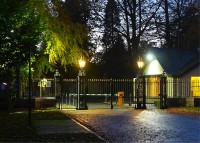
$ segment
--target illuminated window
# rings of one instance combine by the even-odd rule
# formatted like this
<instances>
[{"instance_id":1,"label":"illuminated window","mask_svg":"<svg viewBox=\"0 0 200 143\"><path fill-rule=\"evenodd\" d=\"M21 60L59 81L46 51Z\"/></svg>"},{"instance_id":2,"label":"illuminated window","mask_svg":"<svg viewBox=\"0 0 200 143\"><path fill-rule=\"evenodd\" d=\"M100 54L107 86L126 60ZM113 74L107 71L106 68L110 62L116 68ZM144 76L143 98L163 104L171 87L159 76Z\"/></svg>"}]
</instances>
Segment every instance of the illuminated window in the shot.
<instances>
[{"instance_id":1,"label":"illuminated window","mask_svg":"<svg viewBox=\"0 0 200 143\"><path fill-rule=\"evenodd\" d=\"M148 95L146 96L153 97L158 97L160 92L160 78L158 77L150 77L152 78L148 78L148 83L147 84L148 88L147 86L147 91Z\"/></svg>"},{"instance_id":2,"label":"illuminated window","mask_svg":"<svg viewBox=\"0 0 200 143\"><path fill-rule=\"evenodd\" d=\"M200 96L200 77L191 77L191 92L192 96Z\"/></svg>"}]
</instances>

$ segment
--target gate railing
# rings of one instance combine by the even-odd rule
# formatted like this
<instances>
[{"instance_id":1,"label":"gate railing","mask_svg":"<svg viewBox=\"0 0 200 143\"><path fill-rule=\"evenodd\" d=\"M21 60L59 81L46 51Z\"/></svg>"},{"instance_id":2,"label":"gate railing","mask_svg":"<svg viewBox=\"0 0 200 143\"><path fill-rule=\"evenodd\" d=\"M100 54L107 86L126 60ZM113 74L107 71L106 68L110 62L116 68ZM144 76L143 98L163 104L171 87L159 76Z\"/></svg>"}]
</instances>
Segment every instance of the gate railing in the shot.
<instances>
[{"instance_id":1,"label":"gate railing","mask_svg":"<svg viewBox=\"0 0 200 143\"><path fill-rule=\"evenodd\" d=\"M111 90L111 86L110 85L112 81L113 87L113 91L115 95L119 92L124 92L124 97L126 98L131 97L135 97L136 93L135 89L137 84L135 80L136 79L88 79L88 94L110 94ZM173 98L177 97L181 98L190 97L200 97L200 81L182 80L166 80L166 87L167 97L169 98ZM41 80L33 80L32 83L32 95L36 97L54 97L56 96L55 91L55 83L54 79L47 79L47 81L46 85L42 85ZM145 81L146 93L146 98L151 98L156 97L159 95L160 91L160 81L149 81L146 77ZM64 79L61 86L62 86L62 90L64 94L69 93L76 93L77 87L77 79ZM28 83L26 88L25 86L22 92L21 90L21 96L26 96L26 91L28 88Z\"/></svg>"},{"instance_id":2,"label":"gate railing","mask_svg":"<svg viewBox=\"0 0 200 143\"><path fill-rule=\"evenodd\" d=\"M55 84L56 86L55 81L54 79L44 79L46 80L40 79L42 80L36 80L32 81L32 96L35 97L55 97Z\"/></svg>"},{"instance_id":3,"label":"gate railing","mask_svg":"<svg viewBox=\"0 0 200 143\"><path fill-rule=\"evenodd\" d=\"M118 93L123 93L123 104L131 105L136 104L137 100L137 93L136 91L137 87L137 83L135 79L131 78L132 79L87 79L87 91L88 101L104 101L109 103L111 99L113 103L117 103L118 97ZM166 94L167 98L179 98L196 97L200 97L200 80L195 81L189 80L173 79L175 80L166 80ZM61 96L61 89L59 93L55 93L56 89L55 91L55 79L47 79L46 84L42 84L42 80L36 80L32 81L32 97L52 97L56 98L56 96ZM77 91L77 79L64 79L60 85L62 88L62 93L63 97L62 101L66 101L71 104L73 102L75 106ZM145 77L145 88L146 104L152 104L153 99L155 99L155 103L159 101L160 88L161 84L159 79L154 80L148 79L150 78ZM26 87L24 91L23 90L24 95L22 96L26 96Z\"/></svg>"}]
</instances>

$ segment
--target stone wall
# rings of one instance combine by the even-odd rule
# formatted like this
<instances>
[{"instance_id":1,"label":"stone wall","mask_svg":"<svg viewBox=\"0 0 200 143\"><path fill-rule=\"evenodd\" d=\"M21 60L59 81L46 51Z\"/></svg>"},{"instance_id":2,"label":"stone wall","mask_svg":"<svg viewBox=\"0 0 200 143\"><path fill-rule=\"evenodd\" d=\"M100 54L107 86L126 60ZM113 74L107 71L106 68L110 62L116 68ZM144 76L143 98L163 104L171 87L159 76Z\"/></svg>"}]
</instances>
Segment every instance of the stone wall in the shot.
<instances>
[{"instance_id":1,"label":"stone wall","mask_svg":"<svg viewBox=\"0 0 200 143\"><path fill-rule=\"evenodd\" d=\"M56 99L52 98L34 98L32 99L31 100L31 105L33 109L41 109L53 107L56 107ZM29 104L29 100L27 99L20 99L17 104L16 107L23 108L28 108Z\"/></svg>"},{"instance_id":2,"label":"stone wall","mask_svg":"<svg viewBox=\"0 0 200 143\"><path fill-rule=\"evenodd\" d=\"M167 101L167 106L170 107L185 107L186 106L186 102L185 98L168 98Z\"/></svg>"},{"instance_id":3,"label":"stone wall","mask_svg":"<svg viewBox=\"0 0 200 143\"><path fill-rule=\"evenodd\" d=\"M56 107L56 99L42 98L36 98L35 97L34 102L33 104L35 109L39 109L52 107Z\"/></svg>"},{"instance_id":4,"label":"stone wall","mask_svg":"<svg viewBox=\"0 0 200 143\"><path fill-rule=\"evenodd\" d=\"M200 98L194 98L194 107L200 107Z\"/></svg>"},{"instance_id":5,"label":"stone wall","mask_svg":"<svg viewBox=\"0 0 200 143\"><path fill-rule=\"evenodd\" d=\"M170 107L200 107L200 98L189 97L187 98L168 98L167 101L167 106Z\"/></svg>"}]
</instances>

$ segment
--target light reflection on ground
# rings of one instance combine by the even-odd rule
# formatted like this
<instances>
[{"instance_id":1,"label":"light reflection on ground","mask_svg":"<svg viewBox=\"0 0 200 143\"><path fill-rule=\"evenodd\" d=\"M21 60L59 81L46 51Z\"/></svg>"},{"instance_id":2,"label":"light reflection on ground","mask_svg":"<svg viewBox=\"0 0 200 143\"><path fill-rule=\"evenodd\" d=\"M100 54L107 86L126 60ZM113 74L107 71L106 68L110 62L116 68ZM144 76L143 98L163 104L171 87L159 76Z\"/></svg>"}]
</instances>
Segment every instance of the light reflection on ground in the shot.
<instances>
[{"instance_id":1,"label":"light reflection on ground","mask_svg":"<svg viewBox=\"0 0 200 143\"><path fill-rule=\"evenodd\" d=\"M130 143L139 142L171 142L190 142L195 143L200 142L200 116L186 116L182 115L170 114L166 112L161 112L163 111L158 109L152 110L145 110L123 109L103 109L99 110L97 109L95 110L91 110L69 111L62 111L69 115L73 117L73 118L77 120L100 136L104 138L109 142L132 142Z\"/></svg>"}]
</instances>

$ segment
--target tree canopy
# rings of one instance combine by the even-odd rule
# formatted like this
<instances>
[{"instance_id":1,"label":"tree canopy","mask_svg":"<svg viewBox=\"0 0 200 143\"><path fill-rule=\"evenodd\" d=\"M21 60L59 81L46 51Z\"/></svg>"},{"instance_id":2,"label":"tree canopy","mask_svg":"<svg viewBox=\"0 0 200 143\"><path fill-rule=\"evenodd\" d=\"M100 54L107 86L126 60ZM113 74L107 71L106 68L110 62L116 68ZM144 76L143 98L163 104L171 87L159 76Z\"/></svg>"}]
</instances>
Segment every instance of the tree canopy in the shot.
<instances>
[{"instance_id":1,"label":"tree canopy","mask_svg":"<svg viewBox=\"0 0 200 143\"><path fill-rule=\"evenodd\" d=\"M87 49L88 37L88 31L86 23L89 15L89 11L88 7L87 0L83 1L75 0L61 1L57 0L53 1L29 0L21 0L20 2L9 0L5 0L0 7L0 19L1 23L0 27L1 31L0 36L0 47L1 57L0 66L1 72L5 72L7 68L9 70L13 70L27 65L29 57L29 50L31 50L32 63L34 62L33 68L37 68L37 72L39 70L36 66L41 67L39 72L36 74L43 73L40 71L45 71L45 67L48 67L50 70L50 64L56 69L58 65L64 67L70 64L77 64L80 57L83 55L87 56L88 48ZM42 58L44 62L39 62ZM44 66L42 66L35 64L40 64Z\"/></svg>"},{"instance_id":2,"label":"tree canopy","mask_svg":"<svg viewBox=\"0 0 200 143\"><path fill-rule=\"evenodd\" d=\"M199 20L200 12L199 1L197 0L186 1L182 0L157 0L153 1L145 0L105 0L107 1L100 0L92 1L93 11L94 16L91 23L96 26L93 31L93 36L94 42L98 46L102 48L101 53L106 54L105 52L112 41L113 35L109 33L114 32L121 35L123 40L125 44L125 47L128 51L128 57L131 63L132 61L132 67L128 67L131 69L133 66L133 75L136 75L138 68L136 62L139 56L143 55L146 50L151 47L168 48L180 48L180 50L183 48L199 48ZM115 32L111 30L116 23L113 16L114 12L114 4L119 10L119 15L117 16L120 21L118 24L119 28L115 28ZM100 56L97 58L96 56L97 62L105 56ZM95 55L101 55L100 53ZM106 24L104 23L109 20Z\"/></svg>"},{"instance_id":3,"label":"tree canopy","mask_svg":"<svg viewBox=\"0 0 200 143\"><path fill-rule=\"evenodd\" d=\"M119 9L116 2L113 0L108 0L105 10L104 27L105 27L103 36L102 41L104 47L104 51L101 62L102 70L103 75L107 77L126 77L131 76L130 71L131 71L130 68L128 68L130 61L128 54L128 52L125 47L124 41L122 38L121 34L119 33L120 25Z\"/></svg>"},{"instance_id":4,"label":"tree canopy","mask_svg":"<svg viewBox=\"0 0 200 143\"><path fill-rule=\"evenodd\" d=\"M86 23L87 17L87 8L88 7L84 8L79 5L84 5L85 1L81 1L75 0L77 1L69 0L64 2L57 0L53 2L49 1L44 2L39 0L31 0L30 3L31 6L37 14L41 16L41 20L45 22L46 24L46 28L44 32L42 34L45 40L45 53L49 55L49 62L54 65L58 63L62 66L64 67L69 64L73 64L78 62L78 60L81 56L81 54L86 53L87 53L87 48L85 44L85 43L88 39L87 38L87 27ZM77 9L76 13L74 13L74 9Z\"/></svg>"},{"instance_id":5,"label":"tree canopy","mask_svg":"<svg viewBox=\"0 0 200 143\"><path fill-rule=\"evenodd\" d=\"M79 0L23 0L19 1L7 0L3 0L0 6L0 31L0 55L1 59L0 64L0 71L1 73L18 69L27 66L29 55L29 50L31 50L32 66L38 75L48 71L48 69L63 68L67 68L71 65L77 64L81 55L88 56L91 51L94 52L96 47L101 46L104 55L101 57L102 63L106 62L105 58L108 53L114 53L120 49L128 52L127 60L131 70L131 65L146 48L151 45L152 40L158 40L160 43L160 47L189 48L195 48L199 47L199 9L198 0L187 1L177 0L167 0L169 1L159 0L152 1L144 0L142 1L130 0ZM111 56L116 62L119 59ZM136 72L136 66L133 66Z\"/></svg>"},{"instance_id":6,"label":"tree canopy","mask_svg":"<svg viewBox=\"0 0 200 143\"><path fill-rule=\"evenodd\" d=\"M41 33L43 31L43 27L41 23L40 22L39 17L34 16L34 14L30 12L28 12L27 5L28 5L26 0L23 0L19 2L14 1L10 0L6 0L1 4L0 11L1 9L0 18L1 23L0 30L1 28L0 39L0 54L1 58L0 65L1 73L5 72L8 70L19 68L24 65L27 64L29 56L29 49L31 49L32 53L36 53L36 48L33 46L37 44L37 43Z\"/></svg>"}]
</instances>

